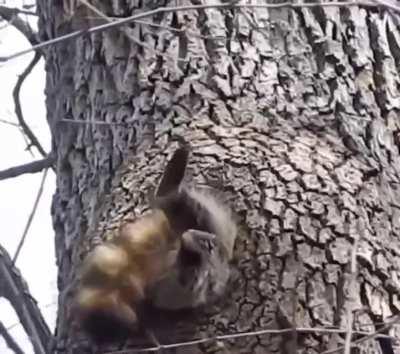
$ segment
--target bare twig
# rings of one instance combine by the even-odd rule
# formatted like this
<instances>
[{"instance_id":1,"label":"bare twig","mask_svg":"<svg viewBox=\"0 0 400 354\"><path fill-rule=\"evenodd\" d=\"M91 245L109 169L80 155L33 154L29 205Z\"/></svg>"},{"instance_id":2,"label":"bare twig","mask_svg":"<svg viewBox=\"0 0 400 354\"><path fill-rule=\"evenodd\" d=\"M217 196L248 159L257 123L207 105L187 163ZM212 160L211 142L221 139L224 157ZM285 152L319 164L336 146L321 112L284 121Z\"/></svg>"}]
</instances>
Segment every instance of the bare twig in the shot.
<instances>
[{"instance_id":1,"label":"bare twig","mask_svg":"<svg viewBox=\"0 0 400 354\"><path fill-rule=\"evenodd\" d=\"M296 354L297 353L298 345L298 333L296 329L297 327L297 317L298 295L298 289L300 284L300 280L298 272L297 271L295 283L295 288L291 289L292 293L292 328L293 326L292 335L292 354Z\"/></svg>"},{"instance_id":2,"label":"bare twig","mask_svg":"<svg viewBox=\"0 0 400 354\"><path fill-rule=\"evenodd\" d=\"M171 58L174 60L181 61L185 61L185 59L178 58L172 57L169 55L149 46L147 43L142 41L133 35L124 27L119 27L120 31L133 42L138 45L149 50L150 51L154 54L160 56ZM93 5L88 2L89 1L83 0L79 0L80 2L90 10L109 23L113 23L114 21Z\"/></svg>"},{"instance_id":3,"label":"bare twig","mask_svg":"<svg viewBox=\"0 0 400 354\"><path fill-rule=\"evenodd\" d=\"M356 289L357 271L357 254L359 241L364 231L364 224L361 215L358 220L358 226L357 231L354 235L354 243L351 250L350 279L350 285L348 290L350 293ZM348 298L346 318L347 316L347 331L345 339L345 345L344 354L351 354L351 346L353 323L353 317L352 302L354 299L352 295Z\"/></svg>"},{"instance_id":4,"label":"bare twig","mask_svg":"<svg viewBox=\"0 0 400 354\"><path fill-rule=\"evenodd\" d=\"M1 123L12 126L19 129L24 140L27 146L27 149L33 158L34 158L34 154L32 152L29 148L29 141L27 137L24 133L20 125L19 124L8 121L9 120L0 119L0 123ZM0 174L1 176L1 172L0 170ZM1 181L1 177L0 179Z\"/></svg>"},{"instance_id":5,"label":"bare twig","mask_svg":"<svg viewBox=\"0 0 400 354\"><path fill-rule=\"evenodd\" d=\"M17 15L20 14L26 14L25 10L21 10L14 8L10 8L4 5L0 5L0 17L9 22L12 22L12 25L26 37L32 46L33 45L38 44L37 34L32 28L29 23ZM34 14L29 11L28 15Z\"/></svg>"},{"instance_id":6,"label":"bare twig","mask_svg":"<svg viewBox=\"0 0 400 354\"><path fill-rule=\"evenodd\" d=\"M41 307L46 308L52 307L53 306L57 306L58 304L58 302L57 301L53 301L53 302L45 304L46 305L41 305ZM14 328L21 325L22 324L18 321L19 322L15 322L7 327L7 331L9 331Z\"/></svg>"},{"instance_id":7,"label":"bare twig","mask_svg":"<svg viewBox=\"0 0 400 354\"><path fill-rule=\"evenodd\" d=\"M13 264L6 250L0 246L0 277L1 281L0 286L0 295L8 299L11 305L17 314L25 331L29 337L35 352L35 354L44 354L48 353L47 347L52 337L51 333L34 299L30 294L28 286L22 277L18 269Z\"/></svg>"},{"instance_id":8,"label":"bare twig","mask_svg":"<svg viewBox=\"0 0 400 354\"><path fill-rule=\"evenodd\" d=\"M349 321L349 313L348 315L348 322L345 345L326 351L320 354L328 354L339 353L344 351L344 354L347 354L351 352L351 348L356 346L368 340L376 338L381 333L385 332L395 325L400 322L400 315L395 316L393 319L374 332L359 339L351 342L351 336L350 319L352 323L352 314ZM355 236L355 241L352 249L351 266L351 272L353 277L353 281L356 282L357 265L356 260L357 250L359 239L364 237L365 228L364 219L362 219L367 217L365 213L362 213L359 218L357 224L358 232Z\"/></svg>"},{"instance_id":9,"label":"bare twig","mask_svg":"<svg viewBox=\"0 0 400 354\"><path fill-rule=\"evenodd\" d=\"M212 40L213 39L225 39L227 38L223 36L201 35L199 34L194 31L184 28L176 28L171 26L158 24L156 23L145 21L139 20L135 20L131 22L133 22L140 25L163 29L169 31L174 32L180 34L184 32L191 36L195 38L208 39ZM86 19L91 20L98 20L101 18L98 16L87 16ZM110 19L114 21L119 20L122 18L120 17L113 17L109 16Z\"/></svg>"},{"instance_id":10,"label":"bare twig","mask_svg":"<svg viewBox=\"0 0 400 354\"><path fill-rule=\"evenodd\" d=\"M391 327L400 322L400 315L397 315L390 321L384 326L377 330L373 333L371 333L359 339L352 342L351 344L353 347L364 342L368 340L378 338L379 334L385 332L391 328ZM326 351L320 354L328 354L339 353L345 349L344 345L336 348ZM354 334L358 332L353 332Z\"/></svg>"},{"instance_id":11,"label":"bare twig","mask_svg":"<svg viewBox=\"0 0 400 354\"><path fill-rule=\"evenodd\" d=\"M258 4L228 4L200 5L181 6L161 7L154 10L144 12L137 14L115 21L86 29L73 32L38 44L26 49L7 56L0 57L0 62L9 61L32 51L36 51L55 44L76 38L77 38L86 34L91 34L119 26L141 19L163 13L167 13L175 11L195 10L215 8L219 9L238 8L266 8L275 9L288 7L293 9L298 8L327 7L348 7L353 6L376 7L380 6L385 8L388 5L380 4L367 0L360 0L358 1L345 1L341 2L336 1L323 3L296 3L288 2L273 4L266 4L262 5ZM396 11L400 12L400 8Z\"/></svg>"},{"instance_id":12,"label":"bare twig","mask_svg":"<svg viewBox=\"0 0 400 354\"><path fill-rule=\"evenodd\" d=\"M12 25L14 20L17 16L14 17L10 19L12 20L5 21L5 24L1 26L0 25L0 30L3 30L7 28Z\"/></svg>"},{"instance_id":13,"label":"bare twig","mask_svg":"<svg viewBox=\"0 0 400 354\"><path fill-rule=\"evenodd\" d=\"M400 7L394 3L389 0L374 0L376 3L382 6L395 11L396 12L400 12Z\"/></svg>"},{"instance_id":14,"label":"bare twig","mask_svg":"<svg viewBox=\"0 0 400 354\"><path fill-rule=\"evenodd\" d=\"M0 336L2 336L8 347L16 354L24 354L24 352L18 344L14 339L9 333L7 329L1 321L0 322Z\"/></svg>"},{"instance_id":15,"label":"bare twig","mask_svg":"<svg viewBox=\"0 0 400 354\"><path fill-rule=\"evenodd\" d=\"M135 123L133 122L110 122L94 120L76 120L65 118L61 119L60 118L60 122L75 124L81 124L100 125L116 125L127 126Z\"/></svg>"},{"instance_id":16,"label":"bare twig","mask_svg":"<svg viewBox=\"0 0 400 354\"><path fill-rule=\"evenodd\" d=\"M1 119L0 118L0 123L5 123L3 124L11 125L11 126L19 128L20 126L16 123L11 122L7 120Z\"/></svg>"},{"instance_id":17,"label":"bare twig","mask_svg":"<svg viewBox=\"0 0 400 354\"><path fill-rule=\"evenodd\" d=\"M41 51L36 51L35 55L31 62L18 79L13 91L13 94L15 106L15 111L23 135L25 140L28 139L28 150L32 153L30 149L31 146L35 146L43 156L47 156L45 152L38 140L24 120L20 102L19 95L22 84L33 68L36 65L40 58ZM28 22L22 19L19 15L20 14L30 15L35 13L30 11L7 7L7 6L0 5L0 17L7 21L25 36L32 46L38 44L38 40L37 33L32 28Z\"/></svg>"},{"instance_id":18,"label":"bare twig","mask_svg":"<svg viewBox=\"0 0 400 354\"><path fill-rule=\"evenodd\" d=\"M18 14L32 16L38 16L38 14L36 12L23 9L17 9Z\"/></svg>"},{"instance_id":19,"label":"bare twig","mask_svg":"<svg viewBox=\"0 0 400 354\"><path fill-rule=\"evenodd\" d=\"M28 10L36 7L36 3L32 4L25 4L25 2L22 6L22 8Z\"/></svg>"},{"instance_id":20,"label":"bare twig","mask_svg":"<svg viewBox=\"0 0 400 354\"><path fill-rule=\"evenodd\" d=\"M20 91L23 83L27 77L31 72L35 66L39 61L42 55L38 52L35 52L34 56L32 60L23 72L19 77L13 90L13 95L15 106L15 113L17 117L19 123L24 133L28 138L31 145L36 147L36 148L43 157L47 157L47 154L37 138L28 125L25 120L23 116L20 99Z\"/></svg>"},{"instance_id":21,"label":"bare twig","mask_svg":"<svg viewBox=\"0 0 400 354\"><path fill-rule=\"evenodd\" d=\"M43 156L47 155L40 143L30 128L25 122L22 111L19 94L23 83L26 78L40 59L41 51L36 51L35 55L23 73L19 77L13 91L13 95L15 107L15 111L20 127L25 139L28 139L28 150L30 151L30 146L35 146ZM14 8L10 8L6 6L0 5L0 16L11 24L25 36L32 46L38 44L37 33L32 28L28 22L20 18L17 14L29 14L30 11L21 10Z\"/></svg>"},{"instance_id":22,"label":"bare twig","mask_svg":"<svg viewBox=\"0 0 400 354\"><path fill-rule=\"evenodd\" d=\"M17 15L20 14L24 15L37 16L37 13L33 11L29 11L29 10L12 7L8 7L3 5L0 5L0 8L7 8L7 11Z\"/></svg>"},{"instance_id":23,"label":"bare twig","mask_svg":"<svg viewBox=\"0 0 400 354\"><path fill-rule=\"evenodd\" d=\"M24 243L28 232L35 214L40 200L43 192L43 189L46 178L47 177L48 169L46 169L43 174L40 186L31 212L29 216L22 236L12 261L14 265L16 261Z\"/></svg>"},{"instance_id":24,"label":"bare twig","mask_svg":"<svg viewBox=\"0 0 400 354\"><path fill-rule=\"evenodd\" d=\"M1 171L0 172L0 181L5 179L12 178L25 174L30 173L36 173L48 168L52 166L55 160L54 155L50 153L46 158L28 163L23 165L17 166Z\"/></svg>"},{"instance_id":25,"label":"bare twig","mask_svg":"<svg viewBox=\"0 0 400 354\"><path fill-rule=\"evenodd\" d=\"M208 343L215 341L222 341L230 339L257 336L268 334L281 334L293 333L294 328L281 329L269 329L247 332L237 333L197 339L190 341L168 344L160 344L154 347L138 348L114 351L107 352L103 354L130 354L148 352L156 352L162 349L167 349L178 348ZM296 328L295 330L299 333L337 333L341 334L346 333L346 330L341 329L321 328ZM353 331L354 334L364 335L367 337L360 338L367 340L369 336L373 336L373 338L379 337L389 339L394 339L392 337L375 333Z\"/></svg>"}]
</instances>

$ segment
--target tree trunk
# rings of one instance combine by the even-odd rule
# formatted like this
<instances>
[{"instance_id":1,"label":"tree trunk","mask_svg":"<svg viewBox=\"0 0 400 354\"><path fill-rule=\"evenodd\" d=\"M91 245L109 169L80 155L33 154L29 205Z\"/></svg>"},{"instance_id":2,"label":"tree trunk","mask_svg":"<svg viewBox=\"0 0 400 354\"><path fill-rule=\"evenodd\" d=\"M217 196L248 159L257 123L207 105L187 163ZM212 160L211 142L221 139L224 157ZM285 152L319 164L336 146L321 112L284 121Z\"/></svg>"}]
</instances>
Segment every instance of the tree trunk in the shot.
<instances>
[{"instance_id":1,"label":"tree trunk","mask_svg":"<svg viewBox=\"0 0 400 354\"><path fill-rule=\"evenodd\" d=\"M397 114L400 105L398 65L400 61L399 15L371 7L318 7L296 8L213 8L166 12L142 19L157 25L137 22L48 47L46 56L48 120L52 130L57 158L57 186L52 209L55 230L60 293L57 332L57 352L80 353L91 352L82 335L69 321L69 311L81 260L99 240L111 237L123 219L141 214L169 156L181 137L189 142L193 150L189 180L219 188L236 213L240 231L235 250L235 272L226 295L217 305L183 314L160 313L151 329L160 343L169 344L203 338L215 338L199 344L163 349L168 353L319 353L342 346L352 314L354 332L372 332L380 329L399 309L400 246L399 125ZM81 4L69 18L60 1L39 0L40 27L42 40L59 36L78 28L100 24ZM197 4L201 1L110 1L96 6L110 17L124 17L164 6ZM363 341L353 353L392 353L390 340L382 337ZM255 333L238 338L215 337L243 332L296 327L303 330L278 333ZM147 338L135 337L128 345L134 347L153 346ZM398 329L384 332L396 337ZM364 336L359 333L353 333L353 341Z\"/></svg>"}]
</instances>

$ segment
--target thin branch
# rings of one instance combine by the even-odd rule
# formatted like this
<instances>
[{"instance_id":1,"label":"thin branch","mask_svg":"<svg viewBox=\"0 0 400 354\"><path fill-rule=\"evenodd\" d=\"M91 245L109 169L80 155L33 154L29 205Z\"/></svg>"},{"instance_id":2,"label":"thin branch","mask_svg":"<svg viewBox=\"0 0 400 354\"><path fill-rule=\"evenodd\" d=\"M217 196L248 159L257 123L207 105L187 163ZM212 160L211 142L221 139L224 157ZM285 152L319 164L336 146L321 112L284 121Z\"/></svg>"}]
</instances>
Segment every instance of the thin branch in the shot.
<instances>
[{"instance_id":1,"label":"thin branch","mask_svg":"<svg viewBox=\"0 0 400 354\"><path fill-rule=\"evenodd\" d=\"M215 40L220 39L226 39L226 37L224 36L220 36L202 35L198 34L194 31L184 28L176 28L171 26L158 24L156 23L145 21L139 20L135 20L131 22L133 22L140 25L158 28L173 32L180 34L184 32L191 36L195 38ZM98 20L101 18L98 16L85 16L86 19L91 20ZM114 21L119 20L122 18L120 17L113 17L109 16L110 19Z\"/></svg>"},{"instance_id":2,"label":"thin branch","mask_svg":"<svg viewBox=\"0 0 400 354\"><path fill-rule=\"evenodd\" d=\"M36 12L23 9L16 9L18 14L32 16L36 16L37 18L38 14Z\"/></svg>"},{"instance_id":3,"label":"thin branch","mask_svg":"<svg viewBox=\"0 0 400 354\"><path fill-rule=\"evenodd\" d=\"M35 352L35 354L44 354L48 353L47 347L52 337L51 333L38 307L36 302L30 293L28 286L18 270L13 264L10 257L5 249L0 246L0 277L1 281L0 286L0 295L8 299L16 313L25 331L29 337Z\"/></svg>"},{"instance_id":4,"label":"thin branch","mask_svg":"<svg viewBox=\"0 0 400 354\"><path fill-rule=\"evenodd\" d=\"M142 47L147 49L156 55L170 58L171 59L179 61L186 61L185 59L173 57L156 49L149 46L146 42L142 41L130 33L127 28L123 27L119 27L119 30L134 43ZM109 23L113 23L114 21L93 5L88 2L89 1L83 0L79 0L80 2L90 10L96 14L101 18L107 22Z\"/></svg>"},{"instance_id":5,"label":"thin branch","mask_svg":"<svg viewBox=\"0 0 400 354\"><path fill-rule=\"evenodd\" d=\"M37 16L37 13L33 11L30 11L25 9L15 8L15 7L13 8L2 5L0 5L0 7L7 8L8 11L13 13L17 15L19 14L33 16Z\"/></svg>"},{"instance_id":6,"label":"thin branch","mask_svg":"<svg viewBox=\"0 0 400 354\"><path fill-rule=\"evenodd\" d=\"M379 329L372 333L355 341L351 341L351 328L349 329L350 324L349 323L351 319L352 323L352 314L350 319L348 319L348 329L347 329L345 345L324 352L321 354L328 354L339 353L344 351L344 354L347 354L351 352L351 348L368 340L376 338L381 333L385 332L395 325L400 322L400 315L395 316L394 318ZM363 219L366 217L365 213L360 215L357 225L358 232L356 233L355 238L354 244L352 249L351 266L351 271L353 278L353 282L357 281L356 280L357 270L357 265L356 260L358 243L360 238L364 238L365 226ZM352 287L352 285L349 286Z\"/></svg>"},{"instance_id":7,"label":"thin branch","mask_svg":"<svg viewBox=\"0 0 400 354\"><path fill-rule=\"evenodd\" d=\"M41 305L41 307L46 308L52 307L53 306L57 306L58 304L58 302L57 301L53 301L53 302L45 304L46 305ZM8 331L9 331L14 328L21 325L20 321L16 322L10 325L6 328L7 330Z\"/></svg>"},{"instance_id":8,"label":"thin branch","mask_svg":"<svg viewBox=\"0 0 400 354\"><path fill-rule=\"evenodd\" d=\"M0 171L0 181L5 179L12 178L25 174L30 173L37 173L42 171L52 166L55 160L54 154L49 154L46 158L10 168L2 171Z\"/></svg>"},{"instance_id":9,"label":"thin branch","mask_svg":"<svg viewBox=\"0 0 400 354\"><path fill-rule=\"evenodd\" d=\"M392 10L396 12L400 12L400 7L394 3L390 1L386 0L372 0L375 2L380 5L384 7Z\"/></svg>"},{"instance_id":10,"label":"thin branch","mask_svg":"<svg viewBox=\"0 0 400 354\"><path fill-rule=\"evenodd\" d=\"M384 326L374 332L367 335L366 336L354 341L351 343L353 347L366 341L369 340L377 338L380 334L381 333L385 332L395 325L396 324L400 322L400 315L396 315L395 317ZM320 354L329 354L338 353L342 352L345 348L344 346L341 346L336 348L326 351ZM358 332L353 332L354 334Z\"/></svg>"},{"instance_id":11,"label":"thin branch","mask_svg":"<svg viewBox=\"0 0 400 354\"><path fill-rule=\"evenodd\" d=\"M35 52L33 59L19 77L13 90L13 95L15 106L15 113L17 117L19 123L24 133L28 138L30 142L30 145L35 146L39 152L44 158L48 155L35 135L30 128L26 122L23 116L20 99L20 93L22 85L25 80L39 61L41 57L40 52Z\"/></svg>"},{"instance_id":12,"label":"thin branch","mask_svg":"<svg viewBox=\"0 0 400 354\"><path fill-rule=\"evenodd\" d=\"M292 334L292 354L296 354L298 351L298 333L296 329L297 327L297 313L298 297L298 293L297 289L298 289L300 285L300 281L299 274L297 271L296 274L295 287L291 289L292 295L292 325L293 329Z\"/></svg>"},{"instance_id":13,"label":"thin branch","mask_svg":"<svg viewBox=\"0 0 400 354\"><path fill-rule=\"evenodd\" d=\"M136 123L132 121L128 122L110 122L95 120L75 120L68 118L64 118L59 120L59 122L65 123L78 124L99 125L112 126L124 126L128 127L133 125ZM191 117L191 119L194 119L201 115L206 111L205 109L201 109L201 110Z\"/></svg>"},{"instance_id":14,"label":"thin branch","mask_svg":"<svg viewBox=\"0 0 400 354\"><path fill-rule=\"evenodd\" d=\"M15 264L23 245L34 217L37 210L38 205L42 195L44 186L48 171L48 169L46 169L43 174L40 186L31 212L29 216L22 236L12 261L14 265Z\"/></svg>"},{"instance_id":15,"label":"thin branch","mask_svg":"<svg viewBox=\"0 0 400 354\"><path fill-rule=\"evenodd\" d=\"M348 290L350 294L356 289L357 277L357 254L359 241L362 237L364 230L364 225L363 221L360 216L357 222L357 231L354 236L354 243L351 250L350 281ZM347 316L347 331L345 339L345 345L344 354L351 354L351 346L353 323L354 319L352 307L352 303L354 300L354 296L350 296L348 300L346 318Z\"/></svg>"},{"instance_id":16,"label":"thin branch","mask_svg":"<svg viewBox=\"0 0 400 354\"><path fill-rule=\"evenodd\" d=\"M0 322L0 335L2 336L6 343L9 348L16 354L24 354L24 352L18 344L14 339L9 333L7 329L1 321Z\"/></svg>"},{"instance_id":17,"label":"thin branch","mask_svg":"<svg viewBox=\"0 0 400 354\"><path fill-rule=\"evenodd\" d=\"M10 8L4 5L0 5L0 17L9 22L12 22L12 25L19 31L27 38L31 45L35 45L39 42L37 37L37 33L33 30L29 23L17 15L20 14L24 14L25 10L21 10L14 8ZM29 11L28 15L34 14Z\"/></svg>"},{"instance_id":18,"label":"thin branch","mask_svg":"<svg viewBox=\"0 0 400 354\"><path fill-rule=\"evenodd\" d=\"M293 333L293 327L289 328L283 329L269 329L247 332L237 333L204 338L188 341L169 344L160 344L153 347L141 348L137 348L105 352L104 354L130 354L148 352L156 352L165 349L179 348L218 341L247 337L258 336L268 334L281 334ZM301 327L294 329L299 333L336 333L343 334L347 331L342 329L320 328L305 328ZM353 334L366 335L360 340L368 340L370 335L373 338L379 337L393 340L395 338L385 335L377 334L376 332L372 333L368 332L354 331Z\"/></svg>"},{"instance_id":19,"label":"thin branch","mask_svg":"<svg viewBox=\"0 0 400 354\"><path fill-rule=\"evenodd\" d=\"M24 4L23 3L22 8L28 10L36 7L36 6L35 2L34 4Z\"/></svg>"},{"instance_id":20,"label":"thin branch","mask_svg":"<svg viewBox=\"0 0 400 354\"><path fill-rule=\"evenodd\" d=\"M110 122L94 120L76 120L65 118L61 119L60 118L60 122L75 124L81 124L100 125L116 125L127 126L135 123L133 122Z\"/></svg>"},{"instance_id":21,"label":"thin branch","mask_svg":"<svg viewBox=\"0 0 400 354\"><path fill-rule=\"evenodd\" d=\"M0 123L2 123L15 127L20 128L20 126L16 123L11 122L7 120L1 119L0 118Z\"/></svg>"},{"instance_id":22,"label":"thin branch","mask_svg":"<svg viewBox=\"0 0 400 354\"><path fill-rule=\"evenodd\" d=\"M24 135L24 139L28 137L28 149L29 151L31 146L35 146L44 157L47 155L40 143L30 128L26 123L23 117L19 95L22 84L39 60L42 52L37 50L32 60L23 73L19 77L13 91L13 94L15 106L15 111L19 124ZM35 45L39 43L37 34L32 28L29 23L17 15L22 14L28 14L31 12L14 8L10 8L6 6L0 5L0 16L11 24L27 38L31 45Z\"/></svg>"},{"instance_id":23,"label":"thin branch","mask_svg":"<svg viewBox=\"0 0 400 354\"><path fill-rule=\"evenodd\" d=\"M26 145L25 151L28 151L32 158L35 158L35 156L31 149L29 147L30 144L28 138L24 133L21 127L19 125L19 129L21 133L21 134Z\"/></svg>"},{"instance_id":24,"label":"thin branch","mask_svg":"<svg viewBox=\"0 0 400 354\"><path fill-rule=\"evenodd\" d=\"M134 21L163 13L167 13L177 11L208 9L213 8L220 9L243 8L264 9L268 8L273 9L286 8L301 8L324 7L348 7L352 6L377 7L381 7L388 8L387 4L373 2L368 0L361 0L357 1L348 1L338 2L338 1L322 3L297 3L287 2L275 4L266 4L262 5L258 4L235 4L233 5L229 3L209 5L200 5L180 6L162 7L130 16L113 22L92 27L88 29L76 31L38 44L26 49L7 56L0 57L0 62L9 61L32 51L36 51L58 43L77 38L87 34L91 34L126 24ZM400 12L400 7L395 7L391 5L391 9Z\"/></svg>"},{"instance_id":25,"label":"thin branch","mask_svg":"<svg viewBox=\"0 0 400 354\"><path fill-rule=\"evenodd\" d=\"M1 26L0 25L0 30L3 30L9 27L10 26L12 26L13 22L17 16L14 17L10 20L9 21L5 21L5 24Z\"/></svg>"},{"instance_id":26,"label":"thin branch","mask_svg":"<svg viewBox=\"0 0 400 354\"><path fill-rule=\"evenodd\" d=\"M0 123L6 124L14 127L19 129L24 140L27 146L27 149L33 158L35 157L31 150L29 149L29 145L30 145L29 141L27 137L24 133L20 125L19 124L8 121L9 120L0 119ZM0 174L1 176L1 171Z\"/></svg>"}]
</instances>

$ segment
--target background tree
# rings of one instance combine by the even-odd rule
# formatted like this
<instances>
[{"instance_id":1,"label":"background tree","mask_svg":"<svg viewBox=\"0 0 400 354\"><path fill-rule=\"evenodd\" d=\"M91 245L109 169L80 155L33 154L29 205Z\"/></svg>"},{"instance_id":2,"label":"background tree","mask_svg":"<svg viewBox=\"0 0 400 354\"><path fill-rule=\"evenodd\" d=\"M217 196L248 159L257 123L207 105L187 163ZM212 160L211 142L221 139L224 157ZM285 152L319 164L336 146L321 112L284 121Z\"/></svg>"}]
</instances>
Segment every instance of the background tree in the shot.
<instances>
[{"instance_id":1,"label":"background tree","mask_svg":"<svg viewBox=\"0 0 400 354\"><path fill-rule=\"evenodd\" d=\"M377 331L397 337L396 328L399 288L399 127L397 116L400 101L398 72L400 46L397 7L386 3L391 9L382 10L370 3L288 4L268 5L264 2L214 3L157 1L96 2L91 5L82 0L75 2L39 2L41 40L45 41L78 30L71 40L48 46L46 50L48 121L52 131L57 175L57 186L52 209L56 239L60 297L56 342L57 352L82 353L91 351L68 318L79 263L96 242L112 236L123 219L141 214L169 155L182 137L191 144L193 151L190 179L220 188L235 210L241 228L236 247L236 275L229 293L218 305L184 315L164 315L149 324L159 342L165 344L204 338L199 343L167 349L180 353L215 352L238 353L330 353L350 350L350 342L359 348L354 353L393 353L396 342L387 336L365 335ZM134 14L142 14L125 25L83 36L80 30ZM144 338L133 338L129 345L139 347L152 344Z\"/></svg>"},{"instance_id":2,"label":"background tree","mask_svg":"<svg viewBox=\"0 0 400 354\"><path fill-rule=\"evenodd\" d=\"M0 138L3 153L0 162L1 223L3 230L0 242L4 248L0 246L0 322L0 352L9 354L6 343L18 353L18 348L26 353L41 352L47 347L51 333L47 325L52 329L55 318L55 282L51 283L53 276L55 281L55 269L51 228L49 191L54 189L52 185L54 176L52 172L34 175L26 175L13 180L2 181L3 179L21 175L21 173L40 171L52 164L41 160L8 169L12 165L25 163L38 158L43 151L47 151L50 134L45 122L44 97L41 91L42 85L41 74L44 80L43 60L37 61L42 56L32 52L19 60L3 62L3 55L26 47L30 43L37 43L35 20L37 19L34 3L29 5L30 1L13 1L1 1L0 10L0 42L1 52L0 75L1 79ZM21 272L29 280L30 290L21 276ZM36 257L38 249L42 254L41 258ZM38 310L43 310L43 318ZM28 336L33 339L30 344Z\"/></svg>"}]
</instances>

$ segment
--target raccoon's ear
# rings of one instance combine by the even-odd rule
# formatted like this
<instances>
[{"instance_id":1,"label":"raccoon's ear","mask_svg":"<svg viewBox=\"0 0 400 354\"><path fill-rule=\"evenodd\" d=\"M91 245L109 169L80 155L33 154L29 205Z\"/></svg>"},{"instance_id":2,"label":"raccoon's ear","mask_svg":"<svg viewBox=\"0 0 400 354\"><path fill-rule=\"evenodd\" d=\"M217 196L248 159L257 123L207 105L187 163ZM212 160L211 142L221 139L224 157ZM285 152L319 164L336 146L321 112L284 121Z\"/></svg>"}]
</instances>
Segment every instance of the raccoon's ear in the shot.
<instances>
[{"instance_id":1,"label":"raccoon's ear","mask_svg":"<svg viewBox=\"0 0 400 354\"><path fill-rule=\"evenodd\" d=\"M155 196L156 198L163 197L167 195L171 192L176 191L179 187L184 177L185 172L188 161L190 150L188 146L180 146L174 153L171 158L168 162L166 166L157 189L156 188Z\"/></svg>"}]
</instances>

